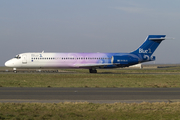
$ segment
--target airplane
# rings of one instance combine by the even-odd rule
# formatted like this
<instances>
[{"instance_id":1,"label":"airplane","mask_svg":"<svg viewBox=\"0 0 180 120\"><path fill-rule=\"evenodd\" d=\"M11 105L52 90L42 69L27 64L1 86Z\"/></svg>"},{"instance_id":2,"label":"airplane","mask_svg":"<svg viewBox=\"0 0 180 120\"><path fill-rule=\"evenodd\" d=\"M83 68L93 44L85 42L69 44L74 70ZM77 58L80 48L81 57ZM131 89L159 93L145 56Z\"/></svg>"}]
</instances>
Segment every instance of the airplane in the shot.
<instances>
[{"instance_id":1,"label":"airplane","mask_svg":"<svg viewBox=\"0 0 180 120\"><path fill-rule=\"evenodd\" d=\"M152 56L152 55L161 42L166 39L166 35L148 35L144 42L139 48L132 52L128 53L45 53L44 51L40 53L25 53L19 54L15 57L5 62L5 66L10 67L12 67L14 72L17 72L16 68L58 68L56 69L63 68L80 68L89 69L90 74L91 73L97 73L97 69L117 68L128 67L132 65L133 65L145 62L154 61L156 56Z\"/></svg>"}]
</instances>

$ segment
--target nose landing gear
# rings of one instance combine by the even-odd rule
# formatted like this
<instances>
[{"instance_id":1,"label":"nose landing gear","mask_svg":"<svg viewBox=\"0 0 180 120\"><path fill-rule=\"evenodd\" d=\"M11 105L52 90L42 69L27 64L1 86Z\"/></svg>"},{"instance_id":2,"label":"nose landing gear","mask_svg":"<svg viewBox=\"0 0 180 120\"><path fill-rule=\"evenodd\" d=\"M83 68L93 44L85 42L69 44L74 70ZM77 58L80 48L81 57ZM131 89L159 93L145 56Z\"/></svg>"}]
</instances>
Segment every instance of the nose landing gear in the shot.
<instances>
[{"instance_id":1,"label":"nose landing gear","mask_svg":"<svg viewBox=\"0 0 180 120\"><path fill-rule=\"evenodd\" d=\"M13 72L16 73L17 73L17 69L15 68L13 68Z\"/></svg>"}]
</instances>

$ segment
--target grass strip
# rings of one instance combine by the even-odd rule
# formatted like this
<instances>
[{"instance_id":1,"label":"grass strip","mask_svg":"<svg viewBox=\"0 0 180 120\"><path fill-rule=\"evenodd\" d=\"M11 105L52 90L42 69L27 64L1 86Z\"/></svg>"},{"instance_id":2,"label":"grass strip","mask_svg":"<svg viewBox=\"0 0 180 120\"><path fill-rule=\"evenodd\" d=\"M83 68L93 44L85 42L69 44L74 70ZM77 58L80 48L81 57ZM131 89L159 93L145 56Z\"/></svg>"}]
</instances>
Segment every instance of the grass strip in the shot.
<instances>
[{"instance_id":1,"label":"grass strip","mask_svg":"<svg viewBox=\"0 0 180 120\"><path fill-rule=\"evenodd\" d=\"M89 87L116 88L121 88L125 87L132 88L173 88L180 87L180 74L160 74L156 75L152 74L80 74L82 73L76 74L15 74L11 73L13 74L0 74L0 87Z\"/></svg>"},{"instance_id":2,"label":"grass strip","mask_svg":"<svg viewBox=\"0 0 180 120\"><path fill-rule=\"evenodd\" d=\"M132 104L125 103L103 104L98 104L83 102L85 103L70 103L66 102L64 103L12 103L0 103L0 119L33 119L40 119L56 119L81 120L85 120L83 119L90 120L116 120L114 119L123 120L146 120L144 119L158 120L162 119L165 120L169 120L180 119L180 103L145 103L147 102L141 103L130 103Z\"/></svg>"},{"instance_id":3,"label":"grass strip","mask_svg":"<svg viewBox=\"0 0 180 120\"><path fill-rule=\"evenodd\" d=\"M172 67L168 68L155 68L153 69L149 68L151 69L146 68L148 69L144 69L134 68L135 69L131 68L125 68L109 69L97 69L98 73L101 74L115 74L119 73L117 74L130 73L180 73L180 67ZM64 69L65 71L69 71L81 73L89 73L89 70L85 69Z\"/></svg>"}]
</instances>

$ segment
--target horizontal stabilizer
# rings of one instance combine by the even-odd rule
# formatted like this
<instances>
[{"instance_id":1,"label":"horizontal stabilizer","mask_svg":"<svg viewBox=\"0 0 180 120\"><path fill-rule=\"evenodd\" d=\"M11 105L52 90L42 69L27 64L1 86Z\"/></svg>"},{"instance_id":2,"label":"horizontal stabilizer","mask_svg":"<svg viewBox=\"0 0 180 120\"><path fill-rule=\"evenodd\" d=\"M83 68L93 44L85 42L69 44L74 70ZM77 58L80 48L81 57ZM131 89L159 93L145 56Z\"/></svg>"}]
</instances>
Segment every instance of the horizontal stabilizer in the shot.
<instances>
[{"instance_id":1,"label":"horizontal stabilizer","mask_svg":"<svg viewBox=\"0 0 180 120\"><path fill-rule=\"evenodd\" d=\"M161 41L167 39L164 37L160 37L162 38L149 38L149 40L156 41Z\"/></svg>"}]
</instances>

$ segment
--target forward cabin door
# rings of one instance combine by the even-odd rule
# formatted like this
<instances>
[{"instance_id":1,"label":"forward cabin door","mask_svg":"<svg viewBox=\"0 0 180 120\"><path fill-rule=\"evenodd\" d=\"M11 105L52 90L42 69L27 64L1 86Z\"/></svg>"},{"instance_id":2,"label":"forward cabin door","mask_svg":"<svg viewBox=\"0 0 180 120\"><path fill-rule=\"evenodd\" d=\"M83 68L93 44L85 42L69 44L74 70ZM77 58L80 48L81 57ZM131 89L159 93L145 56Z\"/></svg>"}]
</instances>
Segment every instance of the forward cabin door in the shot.
<instances>
[{"instance_id":1,"label":"forward cabin door","mask_svg":"<svg viewBox=\"0 0 180 120\"><path fill-rule=\"evenodd\" d=\"M27 55L23 54L25 55L22 55L22 64L27 64Z\"/></svg>"}]
</instances>

